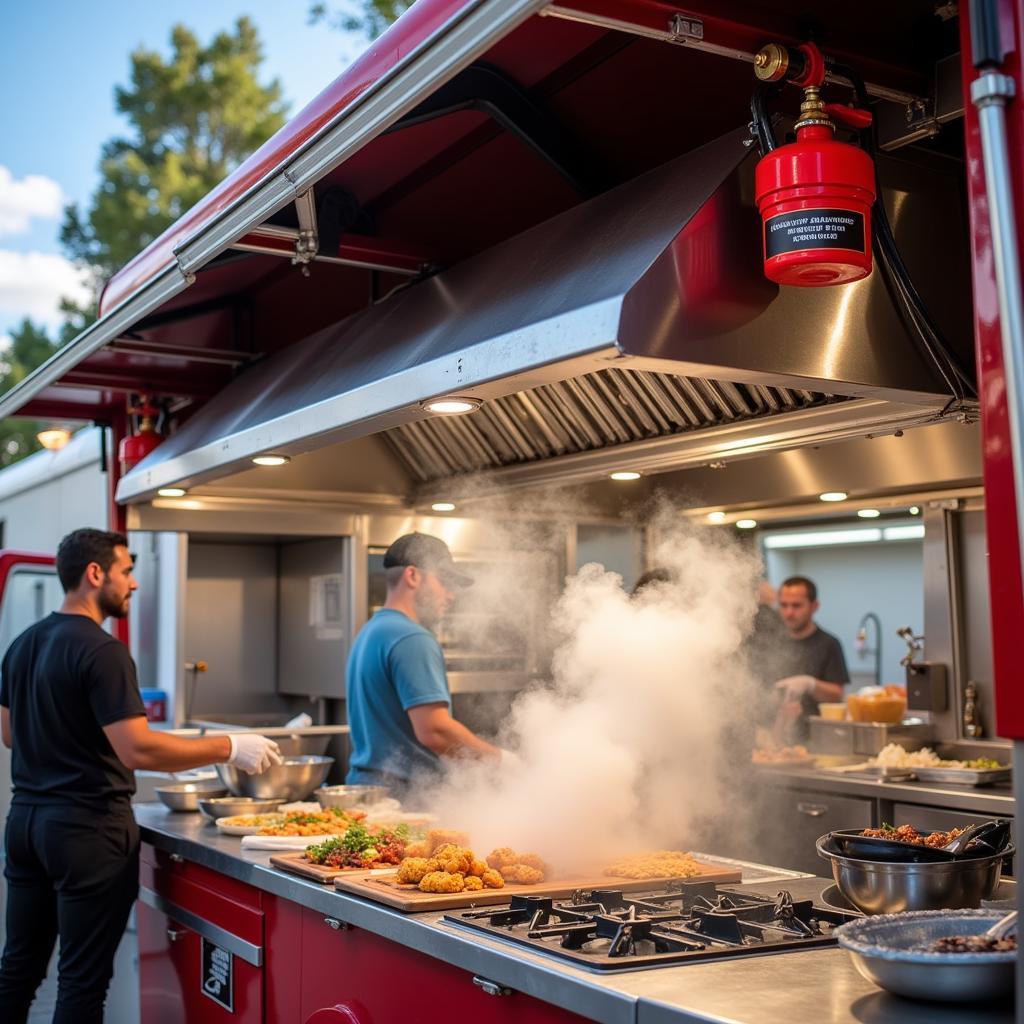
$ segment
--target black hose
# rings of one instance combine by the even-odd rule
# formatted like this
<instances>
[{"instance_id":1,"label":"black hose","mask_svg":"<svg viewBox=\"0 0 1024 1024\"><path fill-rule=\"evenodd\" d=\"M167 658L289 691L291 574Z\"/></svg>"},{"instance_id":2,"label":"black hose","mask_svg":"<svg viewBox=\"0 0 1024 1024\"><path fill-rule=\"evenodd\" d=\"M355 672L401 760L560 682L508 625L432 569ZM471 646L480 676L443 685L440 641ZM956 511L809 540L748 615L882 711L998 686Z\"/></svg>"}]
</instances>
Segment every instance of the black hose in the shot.
<instances>
[{"instance_id":1,"label":"black hose","mask_svg":"<svg viewBox=\"0 0 1024 1024\"><path fill-rule=\"evenodd\" d=\"M913 283L908 270L899 252L884 203L878 168L875 127L873 121L871 126L860 133L861 144L872 159L874 169L876 196L872 211L873 235L875 254L902 311L912 330L912 335L921 345L956 399L963 401L966 391L976 397L976 389L973 380L949 345ZM852 82L859 106L868 110L870 100L862 77L856 70L846 65L832 64L831 69Z\"/></svg>"},{"instance_id":2,"label":"black hose","mask_svg":"<svg viewBox=\"0 0 1024 1024\"><path fill-rule=\"evenodd\" d=\"M758 83L751 97L751 109L752 125L762 158L777 147L774 131L767 110L767 101L778 93L777 87L768 83Z\"/></svg>"}]
</instances>

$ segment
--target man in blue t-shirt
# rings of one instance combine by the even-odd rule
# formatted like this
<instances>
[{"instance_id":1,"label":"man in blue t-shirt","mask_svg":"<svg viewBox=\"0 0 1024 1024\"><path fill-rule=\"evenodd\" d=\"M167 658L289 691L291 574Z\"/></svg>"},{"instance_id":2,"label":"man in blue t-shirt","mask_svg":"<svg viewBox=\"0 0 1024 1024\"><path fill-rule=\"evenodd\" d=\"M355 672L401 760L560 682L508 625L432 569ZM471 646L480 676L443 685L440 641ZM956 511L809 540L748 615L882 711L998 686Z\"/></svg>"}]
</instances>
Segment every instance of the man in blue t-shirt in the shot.
<instances>
[{"instance_id":1,"label":"man in blue t-shirt","mask_svg":"<svg viewBox=\"0 0 1024 1024\"><path fill-rule=\"evenodd\" d=\"M481 739L451 716L451 700L441 647L432 631L450 607L458 590L472 584L472 578L457 569L447 545L438 538L418 533L403 535L389 547L384 557L387 585L386 603L359 632L349 656L346 677L346 700L352 747L347 783L387 785L400 797L416 782L428 781L440 771L442 757L501 757L501 750Z\"/></svg>"}]
</instances>

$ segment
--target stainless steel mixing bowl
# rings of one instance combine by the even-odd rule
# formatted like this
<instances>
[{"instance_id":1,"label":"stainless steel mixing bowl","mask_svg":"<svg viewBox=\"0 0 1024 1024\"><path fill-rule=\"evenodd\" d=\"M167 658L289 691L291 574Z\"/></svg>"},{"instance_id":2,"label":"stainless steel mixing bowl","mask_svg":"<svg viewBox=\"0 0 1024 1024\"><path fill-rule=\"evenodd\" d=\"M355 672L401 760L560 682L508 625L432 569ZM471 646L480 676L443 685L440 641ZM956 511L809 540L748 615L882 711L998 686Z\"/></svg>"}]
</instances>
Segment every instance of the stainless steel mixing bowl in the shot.
<instances>
[{"instance_id":1,"label":"stainless steel mixing bowl","mask_svg":"<svg viewBox=\"0 0 1024 1024\"><path fill-rule=\"evenodd\" d=\"M199 811L198 803L200 798L212 798L226 795L227 790L224 784L212 779L207 781L173 783L158 787L154 791L159 799L172 811L189 812Z\"/></svg>"},{"instance_id":2,"label":"stainless steel mixing bowl","mask_svg":"<svg viewBox=\"0 0 1024 1024\"><path fill-rule=\"evenodd\" d=\"M250 815L274 812L285 801L281 798L269 799L255 799L246 797L228 796L200 799L198 804L200 812L212 822L221 817L230 817L240 815Z\"/></svg>"},{"instance_id":3,"label":"stainless steel mixing bowl","mask_svg":"<svg viewBox=\"0 0 1024 1024\"><path fill-rule=\"evenodd\" d=\"M830 862L834 879L842 895L866 915L894 914L906 911L977 908L983 899L991 898L999 883L1003 860L1014 854L1012 845L997 854L980 857L964 857L944 862L920 863L878 862L842 856L828 846L829 834L818 838L816 846L819 855Z\"/></svg>"},{"instance_id":4,"label":"stainless steel mixing bowl","mask_svg":"<svg viewBox=\"0 0 1024 1024\"><path fill-rule=\"evenodd\" d=\"M949 936L981 934L1001 919L1002 911L958 910L914 912L865 918L842 925L833 932L841 947L847 950L861 975L890 992L905 997L944 1002L986 1001L1009 995L1013 989L1015 952L985 953L933 953L926 950L936 939Z\"/></svg>"},{"instance_id":5,"label":"stainless steel mixing bowl","mask_svg":"<svg viewBox=\"0 0 1024 1024\"><path fill-rule=\"evenodd\" d=\"M233 795L263 799L280 798L286 801L296 801L304 799L325 780L335 760L331 757L312 755L285 758L282 764L273 766L259 774L249 775L228 764L218 764L216 769L221 780Z\"/></svg>"},{"instance_id":6,"label":"stainless steel mixing bowl","mask_svg":"<svg viewBox=\"0 0 1024 1024\"><path fill-rule=\"evenodd\" d=\"M323 807L335 807L343 809L348 809L358 806L367 806L372 805L388 797L389 791L387 787L374 785L338 785L318 788L314 793L315 797Z\"/></svg>"}]
</instances>

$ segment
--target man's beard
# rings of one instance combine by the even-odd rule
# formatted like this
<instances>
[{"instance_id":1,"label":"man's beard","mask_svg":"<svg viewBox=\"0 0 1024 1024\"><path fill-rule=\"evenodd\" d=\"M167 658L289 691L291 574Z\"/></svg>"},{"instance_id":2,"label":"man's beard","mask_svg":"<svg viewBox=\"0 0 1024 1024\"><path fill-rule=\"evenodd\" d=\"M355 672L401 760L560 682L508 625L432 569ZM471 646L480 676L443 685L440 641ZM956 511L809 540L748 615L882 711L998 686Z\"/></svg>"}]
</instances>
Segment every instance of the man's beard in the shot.
<instances>
[{"instance_id":1,"label":"man's beard","mask_svg":"<svg viewBox=\"0 0 1024 1024\"><path fill-rule=\"evenodd\" d=\"M416 594L414 601L417 618L420 624L433 631L439 626L444 614L443 604L432 596L421 591Z\"/></svg>"},{"instance_id":2,"label":"man's beard","mask_svg":"<svg viewBox=\"0 0 1024 1024\"><path fill-rule=\"evenodd\" d=\"M97 603L104 617L111 617L121 619L127 617L129 601L128 597L118 601L108 595L102 590L98 593Z\"/></svg>"}]
</instances>

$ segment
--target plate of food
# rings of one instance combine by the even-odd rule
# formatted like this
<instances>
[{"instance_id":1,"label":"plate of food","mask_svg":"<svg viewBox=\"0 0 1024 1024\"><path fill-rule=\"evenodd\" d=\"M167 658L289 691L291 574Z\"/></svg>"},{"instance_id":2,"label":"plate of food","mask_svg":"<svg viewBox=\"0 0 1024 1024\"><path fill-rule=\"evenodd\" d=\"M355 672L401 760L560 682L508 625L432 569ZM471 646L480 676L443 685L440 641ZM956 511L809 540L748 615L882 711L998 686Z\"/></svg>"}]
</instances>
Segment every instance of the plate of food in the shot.
<instances>
[{"instance_id":1,"label":"plate of food","mask_svg":"<svg viewBox=\"0 0 1024 1024\"><path fill-rule=\"evenodd\" d=\"M802 744L793 746L763 747L754 749L751 759L753 764L762 767L806 767L813 766L816 762L816 758Z\"/></svg>"},{"instance_id":2,"label":"plate of food","mask_svg":"<svg viewBox=\"0 0 1024 1024\"><path fill-rule=\"evenodd\" d=\"M257 814L228 816L216 819L215 824L219 831L227 835L242 836L257 834L263 827L282 823L285 816L277 813L261 813Z\"/></svg>"}]
</instances>

